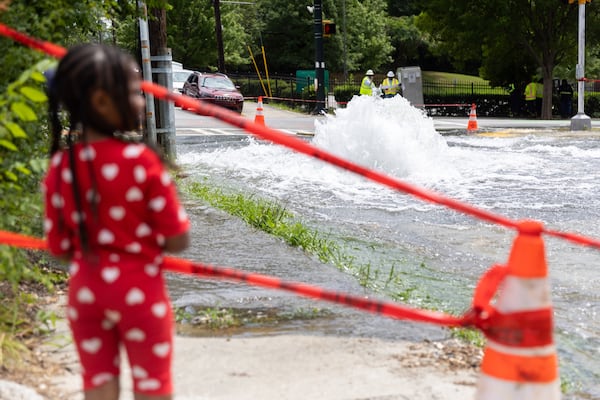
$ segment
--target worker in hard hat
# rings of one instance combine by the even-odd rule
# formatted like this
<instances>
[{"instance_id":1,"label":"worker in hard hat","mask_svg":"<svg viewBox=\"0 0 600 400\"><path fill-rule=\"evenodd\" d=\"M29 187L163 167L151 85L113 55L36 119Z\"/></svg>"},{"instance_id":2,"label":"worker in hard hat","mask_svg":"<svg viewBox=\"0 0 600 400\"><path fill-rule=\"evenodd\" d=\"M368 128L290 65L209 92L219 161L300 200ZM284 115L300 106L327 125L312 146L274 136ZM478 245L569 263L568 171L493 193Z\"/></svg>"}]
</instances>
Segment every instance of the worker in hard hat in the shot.
<instances>
[{"instance_id":1,"label":"worker in hard hat","mask_svg":"<svg viewBox=\"0 0 600 400\"><path fill-rule=\"evenodd\" d=\"M385 78L380 87L382 92L382 98L390 98L394 96L399 93L400 87L399 81L395 77L394 71L389 71L387 74L387 78Z\"/></svg>"},{"instance_id":2,"label":"worker in hard hat","mask_svg":"<svg viewBox=\"0 0 600 400\"><path fill-rule=\"evenodd\" d=\"M374 82L374 75L373 70L369 69L366 73L365 76L362 81L360 88L359 94L362 95L372 95L373 91L373 89L376 89L376 86Z\"/></svg>"}]
</instances>

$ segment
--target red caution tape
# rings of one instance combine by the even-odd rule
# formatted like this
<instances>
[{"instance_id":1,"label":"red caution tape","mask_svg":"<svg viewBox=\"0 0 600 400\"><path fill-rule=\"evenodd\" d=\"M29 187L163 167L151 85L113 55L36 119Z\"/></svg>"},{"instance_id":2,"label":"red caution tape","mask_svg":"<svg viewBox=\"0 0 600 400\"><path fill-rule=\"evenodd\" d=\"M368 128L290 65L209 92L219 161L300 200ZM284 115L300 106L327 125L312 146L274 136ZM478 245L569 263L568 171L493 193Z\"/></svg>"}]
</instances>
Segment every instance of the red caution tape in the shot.
<instances>
[{"instance_id":1,"label":"red caution tape","mask_svg":"<svg viewBox=\"0 0 600 400\"><path fill-rule=\"evenodd\" d=\"M331 291L318 287L298 282L284 281L274 277L237 270L230 268L212 266L172 257L165 257L164 268L173 272L205 277L211 277L246 283L251 285L287 291L306 297L317 299L352 307L396 319L410 320L452 327L467 326L472 318L457 317L439 312L423 310L406 307L393 303L380 301L351 295L340 292ZM46 242L40 239L0 230L0 243L17 247L42 250L47 250Z\"/></svg>"},{"instance_id":2,"label":"red caution tape","mask_svg":"<svg viewBox=\"0 0 600 400\"><path fill-rule=\"evenodd\" d=\"M28 36L24 34L12 29L5 25L0 23L0 35L2 35L10 38L29 47L43 51L45 53L55 57L60 58L66 54L67 50L63 47L54 44L50 42L39 40Z\"/></svg>"}]
</instances>

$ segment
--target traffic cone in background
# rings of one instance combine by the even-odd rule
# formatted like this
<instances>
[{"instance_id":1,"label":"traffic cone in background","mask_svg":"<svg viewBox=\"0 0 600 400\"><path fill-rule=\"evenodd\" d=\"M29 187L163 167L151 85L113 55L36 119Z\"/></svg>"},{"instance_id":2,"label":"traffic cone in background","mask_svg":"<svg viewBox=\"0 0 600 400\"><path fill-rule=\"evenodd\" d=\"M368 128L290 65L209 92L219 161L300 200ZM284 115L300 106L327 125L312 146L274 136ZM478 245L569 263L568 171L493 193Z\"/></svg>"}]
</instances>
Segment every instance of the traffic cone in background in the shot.
<instances>
[{"instance_id":1,"label":"traffic cone in background","mask_svg":"<svg viewBox=\"0 0 600 400\"><path fill-rule=\"evenodd\" d=\"M561 397L558 367L558 358L553 340L553 316L544 246L541 236L543 228L541 223L534 221L524 221L519 224L519 233L514 242L508 262L503 280L494 305L488 309L487 325L481 328L487 339L476 391L476 400L557 400Z\"/></svg>"},{"instance_id":2,"label":"traffic cone in background","mask_svg":"<svg viewBox=\"0 0 600 400\"><path fill-rule=\"evenodd\" d=\"M258 103L256 111L255 118L254 122L263 125L265 125L263 110L263 103L262 96L258 96Z\"/></svg>"},{"instance_id":3,"label":"traffic cone in background","mask_svg":"<svg viewBox=\"0 0 600 400\"><path fill-rule=\"evenodd\" d=\"M478 129L477 119L476 114L476 106L473 102L470 111L468 123L467 127L467 131L477 131Z\"/></svg>"}]
</instances>

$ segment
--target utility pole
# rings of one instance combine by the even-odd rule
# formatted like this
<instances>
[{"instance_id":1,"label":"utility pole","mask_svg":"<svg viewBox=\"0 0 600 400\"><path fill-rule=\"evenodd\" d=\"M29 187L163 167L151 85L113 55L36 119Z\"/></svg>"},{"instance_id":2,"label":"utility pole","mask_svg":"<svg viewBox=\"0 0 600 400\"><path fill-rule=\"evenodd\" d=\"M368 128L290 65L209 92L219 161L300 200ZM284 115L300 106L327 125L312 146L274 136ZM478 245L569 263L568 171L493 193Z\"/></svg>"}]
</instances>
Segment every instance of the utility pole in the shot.
<instances>
[{"instance_id":1,"label":"utility pole","mask_svg":"<svg viewBox=\"0 0 600 400\"><path fill-rule=\"evenodd\" d=\"M314 114L321 114L325 109L324 73L325 69L323 46L323 33L322 10L322 0L314 0L313 8L314 24L315 52L315 81L316 101L316 105L313 111Z\"/></svg>"},{"instance_id":2,"label":"utility pole","mask_svg":"<svg viewBox=\"0 0 600 400\"><path fill-rule=\"evenodd\" d=\"M139 19L139 30L141 53L141 62L143 79L152 82L152 70L150 56L150 47L149 34L147 20L147 9L145 3L142 1L138 1L137 4L141 16ZM147 142L153 145L157 144L155 117L154 96L150 93L145 93L146 103L145 124L146 122L146 135L145 135Z\"/></svg>"},{"instance_id":3,"label":"utility pole","mask_svg":"<svg viewBox=\"0 0 600 400\"><path fill-rule=\"evenodd\" d=\"M584 110L585 76L585 6L586 0L578 0L579 15L578 26L578 63L576 67L576 78L578 82L578 111L576 115L572 117L570 127L571 131L578 130L591 130L591 118L585 114Z\"/></svg>"},{"instance_id":4,"label":"utility pole","mask_svg":"<svg viewBox=\"0 0 600 400\"><path fill-rule=\"evenodd\" d=\"M172 60L171 49L167 48L166 10L164 8L152 8L150 11L153 16L149 22L151 59L155 64L152 70L158 84L172 91ZM157 126L157 140L158 144L167 158L173 160L176 158L176 137L174 115L174 105L171 101L157 100L154 106L159 109L156 116Z\"/></svg>"},{"instance_id":5,"label":"utility pole","mask_svg":"<svg viewBox=\"0 0 600 400\"><path fill-rule=\"evenodd\" d=\"M217 45L218 57L218 68L219 72L226 73L225 67L224 52L222 32L222 27L220 7L220 0L213 0L214 11L215 15L215 29Z\"/></svg>"}]
</instances>

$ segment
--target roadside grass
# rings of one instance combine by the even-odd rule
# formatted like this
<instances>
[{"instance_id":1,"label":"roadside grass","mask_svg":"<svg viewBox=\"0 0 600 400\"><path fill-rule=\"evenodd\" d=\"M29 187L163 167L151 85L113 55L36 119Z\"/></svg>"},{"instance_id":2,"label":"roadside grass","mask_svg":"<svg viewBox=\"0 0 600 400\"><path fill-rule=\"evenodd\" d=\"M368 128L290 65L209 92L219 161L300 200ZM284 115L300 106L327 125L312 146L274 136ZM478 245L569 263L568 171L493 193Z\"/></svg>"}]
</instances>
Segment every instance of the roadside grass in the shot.
<instances>
[{"instance_id":1,"label":"roadside grass","mask_svg":"<svg viewBox=\"0 0 600 400\"><path fill-rule=\"evenodd\" d=\"M297 217L275 202L258 198L253 195L246 195L239 193L227 193L222 189L213 187L206 182L184 182L179 181L179 188L190 197L201 200L215 207L240 218L252 226L282 239L291 246L298 247L310 254L317 256L322 263L331 263L339 269L350 273L357 278L360 285L379 293L385 292L395 301L409 302L418 298L417 289L413 287L406 287L401 277L402 273L397 265L392 265L388 273L383 274L369 263L360 263L335 241L329 239L319 232L311 229L296 219ZM481 347L484 340L480 332L471 329L452 329L452 336L460 338ZM436 309L435 305L428 302L427 307L431 309Z\"/></svg>"},{"instance_id":2,"label":"roadside grass","mask_svg":"<svg viewBox=\"0 0 600 400\"><path fill-rule=\"evenodd\" d=\"M187 306L175 308L175 318L178 325L178 333L194 335L209 333L216 331L227 331L231 332L238 328L242 328L255 327L264 329L271 326L275 326L284 321L312 320L312 319L328 317L332 314L331 311L315 307L307 308L298 308L291 311L276 309L278 308L254 308L250 309L242 308L200 307Z\"/></svg>"},{"instance_id":3,"label":"roadside grass","mask_svg":"<svg viewBox=\"0 0 600 400\"><path fill-rule=\"evenodd\" d=\"M455 81L468 83L485 84L489 84L489 82L477 76L454 73L435 71L422 71L422 78L423 82L428 82L430 83L438 81L444 81L451 82Z\"/></svg>"}]
</instances>

